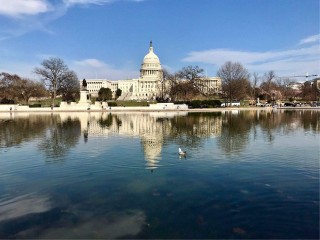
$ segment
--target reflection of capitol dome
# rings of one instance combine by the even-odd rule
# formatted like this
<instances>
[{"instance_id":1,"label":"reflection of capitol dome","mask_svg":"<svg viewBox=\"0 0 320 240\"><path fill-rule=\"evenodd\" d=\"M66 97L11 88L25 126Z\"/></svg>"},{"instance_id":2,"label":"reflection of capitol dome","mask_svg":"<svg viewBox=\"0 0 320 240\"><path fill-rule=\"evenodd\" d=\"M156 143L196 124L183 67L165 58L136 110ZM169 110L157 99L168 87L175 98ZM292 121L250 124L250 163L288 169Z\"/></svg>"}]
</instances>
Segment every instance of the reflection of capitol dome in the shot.
<instances>
[{"instance_id":1,"label":"reflection of capitol dome","mask_svg":"<svg viewBox=\"0 0 320 240\"><path fill-rule=\"evenodd\" d=\"M149 169L155 169L159 167L158 163L159 163L161 155L162 145L162 138L160 137L153 137L149 136L147 137L143 137L143 141L142 139L145 154L145 158L147 162L146 164L146 168Z\"/></svg>"},{"instance_id":2,"label":"reflection of capitol dome","mask_svg":"<svg viewBox=\"0 0 320 240\"><path fill-rule=\"evenodd\" d=\"M150 42L149 53L144 57L143 62L141 65L140 74L141 72L141 77L149 77L160 76L160 74L162 71L161 65L158 56L154 53L152 45L152 41Z\"/></svg>"}]
</instances>

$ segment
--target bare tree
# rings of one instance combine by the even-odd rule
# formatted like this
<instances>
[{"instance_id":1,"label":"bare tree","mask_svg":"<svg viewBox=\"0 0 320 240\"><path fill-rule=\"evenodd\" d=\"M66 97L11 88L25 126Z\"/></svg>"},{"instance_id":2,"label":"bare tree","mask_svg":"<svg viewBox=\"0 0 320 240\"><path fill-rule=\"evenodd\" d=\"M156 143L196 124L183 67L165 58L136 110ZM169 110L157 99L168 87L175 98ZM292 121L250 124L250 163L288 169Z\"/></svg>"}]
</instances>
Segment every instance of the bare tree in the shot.
<instances>
[{"instance_id":1,"label":"bare tree","mask_svg":"<svg viewBox=\"0 0 320 240\"><path fill-rule=\"evenodd\" d=\"M9 99L14 100L15 96L16 98L14 91L14 82L20 78L19 76L15 74L10 74L5 72L1 72L3 73L0 73L0 98L3 99Z\"/></svg>"},{"instance_id":2,"label":"bare tree","mask_svg":"<svg viewBox=\"0 0 320 240\"><path fill-rule=\"evenodd\" d=\"M169 95L170 91L170 90L175 84L175 76L168 71L167 69L163 69L162 72L162 78L160 84L158 85L158 89L160 93L160 100L163 101L166 96Z\"/></svg>"},{"instance_id":3,"label":"bare tree","mask_svg":"<svg viewBox=\"0 0 320 240\"><path fill-rule=\"evenodd\" d=\"M287 100L288 98L293 96L293 90L289 87L289 83L293 81L293 80L288 77L280 77L276 78L276 81L278 89L281 95L281 99L283 99Z\"/></svg>"},{"instance_id":4,"label":"bare tree","mask_svg":"<svg viewBox=\"0 0 320 240\"><path fill-rule=\"evenodd\" d=\"M47 92L44 85L42 83L33 81L29 79L23 78L21 79L15 83L15 91L17 95L19 100L23 100L26 104L29 104L29 99L32 97L42 97L47 95Z\"/></svg>"},{"instance_id":5,"label":"bare tree","mask_svg":"<svg viewBox=\"0 0 320 240\"><path fill-rule=\"evenodd\" d=\"M203 72L205 71L201 68L197 66L186 66L188 67L183 67L183 69L178 72L178 76L179 74L180 78L182 78L190 81L193 82L203 77Z\"/></svg>"},{"instance_id":6,"label":"bare tree","mask_svg":"<svg viewBox=\"0 0 320 240\"><path fill-rule=\"evenodd\" d=\"M217 73L217 76L221 78L222 82L222 90L226 95L227 98L232 102L233 99L239 99L239 100L245 97L247 88L248 88L249 84L249 74L246 68L245 68L240 64L241 63L228 61L223 65L220 68Z\"/></svg>"},{"instance_id":7,"label":"bare tree","mask_svg":"<svg viewBox=\"0 0 320 240\"><path fill-rule=\"evenodd\" d=\"M46 95L46 90L43 84L26 78L22 78L16 74L2 73L0 75L0 92L3 94L0 94L0 98L13 99L21 101L24 101L24 103L28 104L30 98L33 97L41 97Z\"/></svg>"},{"instance_id":8,"label":"bare tree","mask_svg":"<svg viewBox=\"0 0 320 240\"><path fill-rule=\"evenodd\" d=\"M62 59L58 58L51 58L43 61L41 64L42 67L35 68L34 72L39 75L46 86L48 87L51 94L52 102L53 107L54 105L57 94L63 87L68 81L72 81L74 80L76 76L74 72L69 70L67 66Z\"/></svg>"},{"instance_id":9,"label":"bare tree","mask_svg":"<svg viewBox=\"0 0 320 240\"><path fill-rule=\"evenodd\" d=\"M319 88L317 86L317 79L316 79L312 81L306 81L301 87L301 96L304 100L309 101L318 101L318 96L320 92Z\"/></svg>"},{"instance_id":10,"label":"bare tree","mask_svg":"<svg viewBox=\"0 0 320 240\"><path fill-rule=\"evenodd\" d=\"M68 80L63 83L57 93L62 95L62 100L65 101L76 101L80 96L80 88L79 81L75 72L74 71L70 71Z\"/></svg>"},{"instance_id":11,"label":"bare tree","mask_svg":"<svg viewBox=\"0 0 320 240\"><path fill-rule=\"evenodd\" d=\"M266 98L270 100L273 92L277 89L277 83L276 85L275 80L276 76L273 70L270 71L264 74L262 82L260 86L260 88L264 91L262 92L266 97Z\"/></svg>"},{"instance_id":12,"label":"bare tree","mask_svg":"<svg viewBox=\"0 0 320 240\"><path fill-rule=\"evenodd\" d=\"M204 91L203 90L204 86L203 82L204 78L203 72L204 74L204 70L198 66L188 66L186 67L185 67L181 70L177 72L177 76L182 80L186 80L190 82L191 82L190 87L194 88L193 89L192 91L194 92L198 91L197 92L203 95L206 95Z\"/></svg>"},{"instance_id":13,"label":"bare tree","mask_svg":"<svg viewBox=\"0 0 320 240\"><path fill-rule=\"evenodd\" d=\"M258 84L260 80L260 76L256 73L254 73L252 74L251 85L252 83L251 87L251 90L250 95L252 100L255 100L257 96L257 92Z\"/></svg>"},{"instance_id":14,"label":"bare tree","mask_svg":"<svg viewBox=\"0 0 320 240\"><path fill-rule=\"evenodd\" d=\"M178 81L170 90L170 96L176 100L182 100L186 101L190 100L199 93L194 87L191 81Z\"/></svg>"}]
</instances>

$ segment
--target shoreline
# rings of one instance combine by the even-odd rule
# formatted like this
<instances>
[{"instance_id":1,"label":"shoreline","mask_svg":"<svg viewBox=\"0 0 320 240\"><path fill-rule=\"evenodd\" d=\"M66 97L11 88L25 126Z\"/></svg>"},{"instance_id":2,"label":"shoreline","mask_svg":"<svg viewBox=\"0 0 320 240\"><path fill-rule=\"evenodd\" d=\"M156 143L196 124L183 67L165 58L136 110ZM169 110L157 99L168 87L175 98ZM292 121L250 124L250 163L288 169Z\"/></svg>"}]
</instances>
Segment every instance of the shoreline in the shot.
<instances>
[{"instance_id":1,"label":"shoreline","mask_svg":"<svg viewBox=\"0 0 320 240\"><path fill-rule=\"evenodd\" d=\"M24 109L18 110L20 109L4 110L0 109L0 112L6 113L10 112L13 113L34 112L32 113L41 112L51 113L66 112L122 112L216 112L240 110L243 111L253 111L266 110L270 111L285 110L315 110L320 111L320 107L280 107L276 108L268 107L237 107L215 108L207 108L185 109L148 109L141 107L113 107L110 109L100 109L102 110L94 109L86 110L78 109L70 110L72 109L65 110L67 109L52 108L54 109L48 108L44 108Z\"/></svg>"}]
</instances>

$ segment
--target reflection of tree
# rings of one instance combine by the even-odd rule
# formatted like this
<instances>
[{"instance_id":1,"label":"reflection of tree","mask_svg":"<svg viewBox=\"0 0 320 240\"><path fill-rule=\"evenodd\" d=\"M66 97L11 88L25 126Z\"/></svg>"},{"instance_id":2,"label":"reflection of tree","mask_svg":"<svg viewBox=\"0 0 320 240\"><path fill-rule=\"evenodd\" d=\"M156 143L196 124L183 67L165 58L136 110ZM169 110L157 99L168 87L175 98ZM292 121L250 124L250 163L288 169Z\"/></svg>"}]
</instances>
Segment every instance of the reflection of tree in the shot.
<instances>
[{"instance_id":1,"label":"reflection of tree","mask_svg":"<svg viewBox=\"0 0 320 240\"><path fill-rule=\"evenodd\" d=\"M259 124L262 130L263 130L262 133L268 142L273 142L275 137L274 130L278 128L280 126L282 117L278 114L272 111L264 111L259 114Z\"/></svg>"},{"instance_id":2,"label":"reflection of tree","mask_svg":"<svg viewBox=\"0 0 320 240\"><path fill-rule=\"evenodd\" d=\"M111 113L109 114L108 114L106 118L102 118L104 117L102 115L101 117L98 121L98 123L101 127L102 128L108 128L112 125L113 121L113 118Z\"/></svg>"},{"instance_id":3,"label":"reflection of tree","mask_svg":"<svg viewBox=\"0 0 320 240\"><path fill-rule=\"evenodd\" d=\"M221 117L221 113L193 113L188 115L188 117L180 116L170 119L171 125L171 129L168 137L175 140L178 144L189 148L196 148L200 146L204 138L211 136L212 134L216 134L217 128L215 124Z\"/></svg>"},{"instance_id":4,"label":"reflection of tree","mask_svg":"<svg viewBox=\"0 0 320 240\"><path fill-rule=\"evenodd\" d=\"M249 139L249 133L252 126L254 118L249 114L245 112L240 112L236 115L231 112L227 112L223 117L222 126L222 132L221 137L219 137L217 142L220 147L224 152L229 153L235 153L245 148L248 143Z\"/></svg>"},{"instance_id":5,"label":"reflection of tree","mask_svg":"<svg viewBox=\"0 0 320 240\"><path fill-rule=\"evenodd\" d=\"M304 121L300 121L302 122L302 127L306 130L311 130L315 132L320 132L320 125L319 121L320 117L320 112L318 111L303 111ZM297 114L301 115L301 111L297 113Z\"/></svg>"},{"instance_id":6,"label":"reflection of tree","mask_svg":"<svg viewBox=\"0 0 320 240\"><path fill-rule=\"evenodd\" d=\"M286 133L291 132L297 129L298 128L302 128L307 131L311 130L315 132L320 132L320 126L319 122L320 116L320 112L316 110L315 111L311 110L296 110L294 111L288 110L283 112L285 113L281 115L284 117L281 120L281 124L285 123L286 128L285 129Z\"/></svg>"},{"instance_id":7,"label":"reflection of tree","mask_svg":"<svg viewBox=\"0 0 320 240\"><path fill-rule=\"evenodd\" d=\"M180 145L184 148L192 149L200 147L206 139L213 136L217 138L217 145L226 153L243 150L249 142L250 133L252 133L253 141L261 135L266 142L272 142L278 134L287 135L301 129L308 131L320 132L319 117L320 119L320 112L315 110L281 110L237 111L237 115L230 112L223 113L219 112L207 113L188 113L188 115L166 115L162 116L153 114L146 113L106 114L97 114L95 118L84 118L83 121L69 119L63 122L62 121L63 114L27 114L27 117L22 117L18 115L13 116L9 119L0 119L0 148L15 146L34 139L42 139L39 148L49 156L53 158L61 156L67 153L70 148L76 145L81 135L81 129L85 141L89 140L87 135L101 134L105 135L110 134L122 134L132 136L138 136L143 138L143 144L146 141L151 143L147 150L156 153L161 153L163 144L174 143ZM78 115L71 115L77 119Z\"/></svg>"},{"instance_id":8,"label":"reflection of tree","mask_svg":"<svg viewBox=\"0 0 320 240\"><path fill-rule=\"evenodd\" d=\"M42 141L39 145L39 150L44 151L47 156L54 158L60 157L66 154L70 148L75 146L78 142L81 135L81 128L79 120L71 120L69 117L65 122L61 122L56 119L52 119L52 125L46 135L42 140Z\"/></svg>"},{"instance_id":9,"label":"reflection of tree","mask_svg":"<svg viewBox=\"0 0 320 240\"><path fill-rule=\"evenodd\" d=\"M119 131L119 129L122 125L122 122L120 118L116 115L114 116L115 118L116 125L118 129Z\"/></svg>"},{"instance_id":10,"label":"reflection of tree","mask_svg":"<svg viewBox=\"0 0 320 240\"><path fill-rule=\"evenodd\" d=\"M286 135L297 130L298 128L302 128L307 131L311 130L315 132L319 132L320 130L319 121L320 115L319 111L305 110L293 110L295 111L290 110L281 112L278 109L278 112L268 112L260 113L259 118L259 124L262 130L268 141L274 141L274 131L279 131Z\"/></svg>"},{"instance_id":11,"label":"reflection of tree","mask_svg":"<svg viewBox=\"0 0 320 240\"><path fill-rule=\"evenodd\" d=\"M10 147L14 146L19 145L24 142L40 136L43 134L48 125L48 121L51 117L50 115L46 116L35 115L31 115L27 118L20 118L0 120L0 147Z\"/></svg>"}]
</instances>

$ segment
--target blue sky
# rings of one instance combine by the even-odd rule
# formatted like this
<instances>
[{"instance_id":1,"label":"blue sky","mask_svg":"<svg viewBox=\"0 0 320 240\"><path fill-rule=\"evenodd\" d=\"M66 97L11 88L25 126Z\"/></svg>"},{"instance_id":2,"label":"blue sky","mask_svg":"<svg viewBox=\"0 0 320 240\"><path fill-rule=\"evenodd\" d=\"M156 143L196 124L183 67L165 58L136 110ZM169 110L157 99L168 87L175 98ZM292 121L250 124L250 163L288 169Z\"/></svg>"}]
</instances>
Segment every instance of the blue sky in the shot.
<instances>
[{"instance_id":1,"label":"blue sky","mask_svg":"<svg viewBox=\"0 0 320 240\"><path fill-rule=\"evenodd\" d=\"M50 57L58 57L63 59L70 69L75 70L79 78L105 78L113 80L138 77L141 62L148 51L149 41L152 40L155 52L159 57L162 65L172 72L179 70L184 66L197 65L206 70L208 76L215 76L219 67L227 61L237 61L243 64L251 73L256 72L261 75L270 70L274 70L278 76L284 76L312 74L320 74L320 35L319 0L0 0L0 72L16 73L22 76L36 79L37 77L33 72L34 68L40 66L41 61Z\"/></svg>"}]
</instances>

